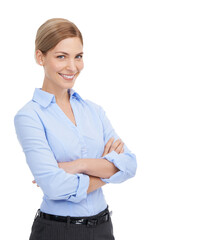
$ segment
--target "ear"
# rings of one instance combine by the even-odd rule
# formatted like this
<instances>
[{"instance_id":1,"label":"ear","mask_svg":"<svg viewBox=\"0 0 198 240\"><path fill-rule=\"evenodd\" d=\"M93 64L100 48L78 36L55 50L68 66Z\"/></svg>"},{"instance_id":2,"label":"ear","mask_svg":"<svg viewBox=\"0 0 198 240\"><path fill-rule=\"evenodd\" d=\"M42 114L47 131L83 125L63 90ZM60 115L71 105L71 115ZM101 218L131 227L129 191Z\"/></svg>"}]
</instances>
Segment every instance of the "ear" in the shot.
<instances>
[{"instance_id":1,"label":"ear","mask_svg":"<svg viewBox=\"0 0 198 240\"><path fill-rule=\"evenodd\" d=\"M42 52L38 49L37 51L36 49L35 56L37 64L40 64L38 65L43 66L44 62L44 56Z\"/></svg>"}]
</instances>

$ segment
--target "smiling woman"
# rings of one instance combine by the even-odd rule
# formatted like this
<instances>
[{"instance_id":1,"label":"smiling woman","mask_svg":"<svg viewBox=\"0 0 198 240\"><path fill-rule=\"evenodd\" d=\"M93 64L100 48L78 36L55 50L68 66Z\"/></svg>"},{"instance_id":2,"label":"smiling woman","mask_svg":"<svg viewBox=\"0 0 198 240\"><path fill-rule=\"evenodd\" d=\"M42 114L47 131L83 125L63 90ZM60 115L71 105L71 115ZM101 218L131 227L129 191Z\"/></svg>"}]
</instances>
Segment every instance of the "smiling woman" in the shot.
<instances>
[{"instance_id":1,"label":"smiling woman","mask_svg":"<svg viewBox=\"0 0 198 240\"><path fill-rule=\"evenodd\" d=\"M36 49L36 58L39 63L44 67L45 72L45 76L43 85L42 90L52 92L56 91L56 96L61 98L58 100L62 101L65 97L64 95L66 94L65 89L72 88L75 81L77 77L80 73L84 66L82 56L82 51L83 45L78 37L72 37L74 38L69 38L61 40L55 47L47 52L44 55L40 49ZM67 53L62 54L64 49Z\"/></svg>"},{"instance_id":2,"label":"smiling woman","mask_svg":"<svg viewBox=\"0 0 198 240\"><path fill-rule=\"evenodd\" d=\"M72 88L74 83L84 66L83 59L83 40L82 35L76 25L69 21L65 19L51 19L44 23L46 24L41 25L37 32L35 43L35 56L37 63L44 67L45 75L42 90L55 94L57 102L64 106L66 97L68 104L69 102L69 97L66 89Z\"/></svg>"},{"instance_id":3,"label":"smiling woman","mask_svg":"<svg viewBox=\"0 0 198 240\"><path fill-rule=\"evenodd\" d=\"M114 240L111 216L102 189L106 183L120 183L134 176L136 171L136 157L121 140L113 128L102 107L92 101L83 99L73 88L76 79L84 67L83 58L83 40L79 29L70 21L60 18L52 18L41 25L37 32L35 43L35 58L37 63L44 68L44 79L42 88L35 88L32 100L25 104L15 115L14 122L17 136L25 154L27 163L35 179L32 183L37 183L43 192L43 200L34 220L29 240L47 239L52 240L74 239L79 240L89 239L100 240Z\"/></svg>"}]
</instances>

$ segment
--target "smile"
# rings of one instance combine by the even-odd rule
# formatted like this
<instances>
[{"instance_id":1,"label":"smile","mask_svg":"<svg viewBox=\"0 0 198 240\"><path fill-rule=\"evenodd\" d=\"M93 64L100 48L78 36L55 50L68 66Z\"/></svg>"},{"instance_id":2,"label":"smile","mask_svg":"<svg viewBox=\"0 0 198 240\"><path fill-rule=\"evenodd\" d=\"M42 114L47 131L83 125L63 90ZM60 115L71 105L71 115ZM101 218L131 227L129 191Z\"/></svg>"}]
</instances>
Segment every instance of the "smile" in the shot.
<instances>
[{"instance_id":1,"label":"smile","mask_svg":"<svg viewBox=\"0 0 198 240\"><path fill-rule=\"evenodd\" d=\"M66 80L73 80L73 79L76 74L72 75L68 75L59 73L60 77L61 76Z\"/></svg>"}]
</instances>

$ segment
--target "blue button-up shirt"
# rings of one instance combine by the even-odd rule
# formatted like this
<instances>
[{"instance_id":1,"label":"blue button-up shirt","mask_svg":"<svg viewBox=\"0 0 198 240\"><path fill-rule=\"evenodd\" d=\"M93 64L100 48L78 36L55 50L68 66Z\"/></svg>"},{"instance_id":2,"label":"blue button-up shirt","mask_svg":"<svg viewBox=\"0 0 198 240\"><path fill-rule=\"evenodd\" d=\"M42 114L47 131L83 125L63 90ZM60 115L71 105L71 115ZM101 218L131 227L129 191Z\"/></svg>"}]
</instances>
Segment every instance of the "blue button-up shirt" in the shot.
<instances>
[{"instance_id":1,"label":"blue button-up shirt","mask_svg":"<svg viewBox=\"0 0 198 240\"><path fill-rule=\"evenodd\" d=\"M26 103L16 114L14 118L14 122L17 136L26 158L26 161L36 182L43 192L43 200L40 207L41 211L51 214L63 216L89 216L94 215L105 209L107 205L101 188L87 194L87 190L89 185L89 176L83 173L75 174L71 174L58 167L58 162L72 161L81 158L104 158L113 163L119 170L119 171L107 179L101 178L105 183L120 183L134 176L136 171L137 164L135 156L127 147L124 143L124 153L117 154L114 150L102 157L105 145L112 136L115 142L119 137L115 131L101 106L89 100L85 100L73 89L68 89L70 99L70 103L75 117L76 125L68 118L58 105L54 95L45 91L40 88L35 88L32 100Z\"/></svg>"}]
</instances>

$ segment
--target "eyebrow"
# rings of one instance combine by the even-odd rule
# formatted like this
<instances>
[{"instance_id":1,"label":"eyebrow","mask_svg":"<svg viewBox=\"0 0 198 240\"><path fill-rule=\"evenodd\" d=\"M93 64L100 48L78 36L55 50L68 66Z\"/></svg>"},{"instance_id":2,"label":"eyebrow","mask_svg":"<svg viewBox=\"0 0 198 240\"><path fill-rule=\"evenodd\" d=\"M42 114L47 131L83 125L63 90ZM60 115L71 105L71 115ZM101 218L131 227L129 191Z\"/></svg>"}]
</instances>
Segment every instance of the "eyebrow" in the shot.
<instances>
[{"instance_id":1,"label":"eyebrow","mask_svg":"<svg viewBox=\"0 0 198 240\"><path fill-rule=\"evenodd\" d=\"M61 53L66 55L70 55L68 53L64 52L60 52L62 51L58 52L55 52L55 55L57 53ZM81 52L75 55L83 54L83 52Z\"/></svg>"}]
</instances>

